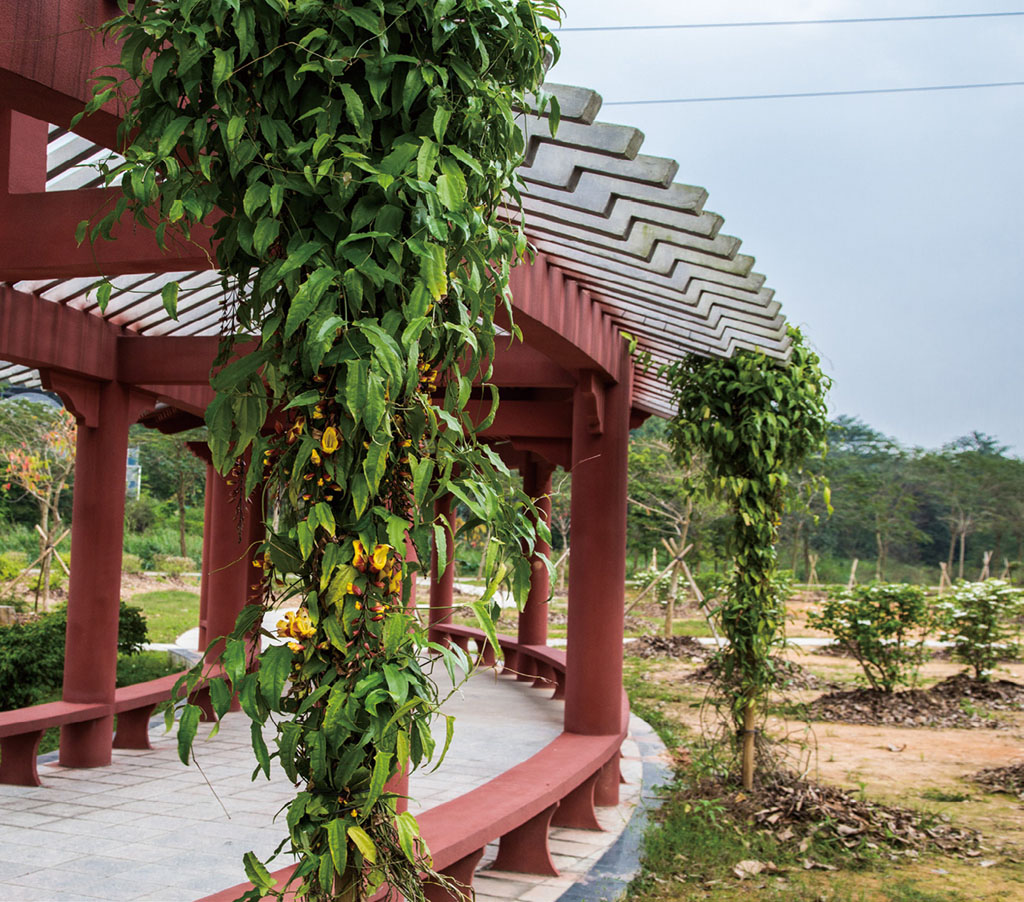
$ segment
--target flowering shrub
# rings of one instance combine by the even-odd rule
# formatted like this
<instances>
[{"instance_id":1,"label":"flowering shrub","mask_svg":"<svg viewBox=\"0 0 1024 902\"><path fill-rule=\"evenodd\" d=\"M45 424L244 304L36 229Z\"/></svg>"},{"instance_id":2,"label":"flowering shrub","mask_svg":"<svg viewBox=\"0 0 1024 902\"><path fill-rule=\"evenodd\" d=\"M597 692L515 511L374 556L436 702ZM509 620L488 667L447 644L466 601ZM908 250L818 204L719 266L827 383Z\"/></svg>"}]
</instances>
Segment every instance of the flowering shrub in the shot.
<instances>
[{"instance_id":1,"label":"flowering shrub","mask_svg":"<svg viewBox=\"0 0 1024 902\"><path fill-rule=\"evenodd\" d=\"M953 643L954 657L973 668L976 679L989 680L998 659L1015 656L1020 647L1011 640L1011 622L1024 608L1024 591L1014 588L1006 581L990 579L980 583L958 582L951 596L940 600L937 606L942 630L941 639Z\"/></svg>"},{"instance_id":2,"label":"flowering shrub","mask_svg":"<svg viewBox=\"0 0 1024 902\"><path fill-rule=\"evenodd\" d=\"M809 626L827 631L858 660L871 687L891 693L896 685L916 682L917 669L924 658L924 637L935 625L935 614L922 588L908 584L889 584L874 582L867 585L831 593L820 612L808 615Z\"/></svg>"}]
</instances>

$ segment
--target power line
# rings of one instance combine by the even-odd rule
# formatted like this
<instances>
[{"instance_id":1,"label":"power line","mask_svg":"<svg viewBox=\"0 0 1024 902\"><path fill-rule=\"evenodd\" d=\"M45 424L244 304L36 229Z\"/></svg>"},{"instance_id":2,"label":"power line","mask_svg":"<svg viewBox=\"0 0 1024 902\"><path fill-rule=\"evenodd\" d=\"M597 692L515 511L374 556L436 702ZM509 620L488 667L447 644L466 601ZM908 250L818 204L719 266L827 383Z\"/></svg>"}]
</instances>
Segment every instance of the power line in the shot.
<instances>
[{"instance_id":1,"label":"power line","mask_svg":"<svg viewBox=\"0 0 1024 902\"><path fill-rule=\"evenodd\" d=\"M559 28L558 33L573 32L609 32L632 31L711 29L786 26L880 23L975 19L1024 16L1024 11L999 12L881 17L761 21L641 25L568 27Z\"/></svg>"},{"instance_id":2,"label":"power line","mask_svg":"<svg viewBox=\"0 0 1024 902\"><path fill-rule=\"evenodd\" d=\"M923 86L868 89L761 94L660 99L616 101L605 101L603 106L673 104L762 100L775 99L844 96L961 90L1024 86L1024 80L992 83Z\"/></svg>"}]
</instances>

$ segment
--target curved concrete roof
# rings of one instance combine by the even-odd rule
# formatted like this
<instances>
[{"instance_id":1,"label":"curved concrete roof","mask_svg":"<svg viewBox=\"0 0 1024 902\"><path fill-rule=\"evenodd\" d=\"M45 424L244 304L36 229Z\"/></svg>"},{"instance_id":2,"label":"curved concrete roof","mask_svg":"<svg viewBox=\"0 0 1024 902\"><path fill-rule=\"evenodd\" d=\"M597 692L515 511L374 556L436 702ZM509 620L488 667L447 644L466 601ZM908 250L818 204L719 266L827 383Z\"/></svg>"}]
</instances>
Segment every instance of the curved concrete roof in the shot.
<instances>
[{"instance_id":1,"label":"curved concrete roof","mask_svg":"<svg viewBox=\"0 0 1024 902\"><path fill-rule=\"evenodd\" d=\"M596 301L619 330L633 335L658 364L691 353L728 357L739 348L760 348L771 356L785 358L789 346L784 320L762 276L752 271L754 258L739 253L740 240L720 233L723 218L704 209L706 190L673 181L679 166L672 160L640 155L644 135L635 128L596 121L602 98L589 89L550 84L544 87L559 99L562 121L553 137L546 117L528 116L522 120L528 150L520 172L525 229L533 247ZM128 331L148 335L216 335L222 320L220 279L216 271L121 275L112 279L114 289L103 319ZM51 126L48 145L47 191L75 190L101 184L96 171L88 166L110 154L82 137ZM91 278L14 282L16 289L99 316L95 298L88 295ZM634 406L666 416L673 413L669 392L652 371L636 375ZM163 310L160 291L164 283L179 279L178 320L171 320ZM30 369L0 363L0 380L29 385L38 378Z\"/></svg>"}]
</instances>

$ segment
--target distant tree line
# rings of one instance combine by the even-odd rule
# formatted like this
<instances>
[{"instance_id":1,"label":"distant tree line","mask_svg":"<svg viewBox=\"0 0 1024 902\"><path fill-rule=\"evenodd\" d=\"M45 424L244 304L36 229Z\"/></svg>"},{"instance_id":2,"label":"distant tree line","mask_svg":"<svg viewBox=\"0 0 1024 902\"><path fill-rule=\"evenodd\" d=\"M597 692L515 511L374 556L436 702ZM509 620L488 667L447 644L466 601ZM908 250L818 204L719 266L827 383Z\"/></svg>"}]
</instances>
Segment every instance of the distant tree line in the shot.
<instances>
[{"instance_id":1,"label":"distant tree line","mask_svg":"<svg viewBox=\"0 0 1024 902\"><path fill-rule=\"evenodd\" d=\"M831 487L831 516L820 495L807 506L799 502L801 481L797 480L792 504L783 518L779 552L781 565L794 571L796 578L804 581L814 572L822 582L846 582L854 559L858 560L857 581L873 579L939 581L941 563L951 578L979 579L988 560L987 576L1024 578L1024 463L993 437L977 431L956 439L934 451L908 447L854 417L840 416L831 421L829 450L810 470L827 476ZM664 422L653 418L632 434L630 465L630 551L633 570L649 567L653 554L667 564L669 546L693 544L686 558L692 568L703 573L725 569L729 558L725 532L726 516L721 505L697 494L688 499L682 489L687 474L672 458Z\"/></svg>"}]
</instances>

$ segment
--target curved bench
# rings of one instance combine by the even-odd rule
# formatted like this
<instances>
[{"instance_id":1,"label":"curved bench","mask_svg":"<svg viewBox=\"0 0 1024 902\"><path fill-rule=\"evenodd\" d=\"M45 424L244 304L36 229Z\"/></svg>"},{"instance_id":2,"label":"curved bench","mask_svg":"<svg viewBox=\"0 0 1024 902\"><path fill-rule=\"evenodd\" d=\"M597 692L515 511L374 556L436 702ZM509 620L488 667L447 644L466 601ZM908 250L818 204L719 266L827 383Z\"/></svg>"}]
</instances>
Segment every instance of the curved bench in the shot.
<instances>
[{"instance_id":1,"label":"curved bench","mask_svg":"<svg viewBox=\"0 0 1024 902\"><path fill-rule=\"evenodd\" d=\"M549 851L548 832L551 825L601 830L594 808L604 802L599 793L601 785L620 781L619 750L626 733L629 713L628 701L623 691L621 731L606 735L585 735L563 732L543 749L493 779L455 799L431 808L418 816L421 833L431 853L435 869L468 889L472 885L473 873L488 843L500 841L495 869L549 875L558 875ZM541 646L520 645L512 636L497 637L506 659L505 672L533 679L535 685L556 685L555 699L564 691L565 651ZM482 664L495 664L495 655L480 629L440 623L436 628L466 652L473 641ZM424 888L430 902L464 902L467 896L430 883ZM232 902L252 886L244 883L202 898L199 902ZM279 888L287 882L295 866L273 872ZM537 675L531 676L525 665L537 666ZM384 890L375 899L388 898ZM538 668L546 668L542 677Z\"/></svg>"},{"instance_id":2,"label":"curved bench","mask_svg":"<svg viewBox=\"0 0 1024 902\"><path fill-rule=\"evenodd\" d=\"M162 678L116 689L114 703L75 703L60 701L0 712L0 784L40 786L37 764L38 747L45 730L52 727L103 719L113 714L117 715L117 730L112 743L114 748L151 749L148 736L148 723L156 704L171 698L173 686L181 674L174 674Z\"/></svg>"}]
</instances>

